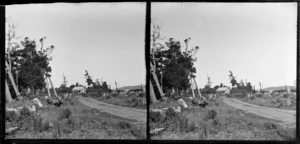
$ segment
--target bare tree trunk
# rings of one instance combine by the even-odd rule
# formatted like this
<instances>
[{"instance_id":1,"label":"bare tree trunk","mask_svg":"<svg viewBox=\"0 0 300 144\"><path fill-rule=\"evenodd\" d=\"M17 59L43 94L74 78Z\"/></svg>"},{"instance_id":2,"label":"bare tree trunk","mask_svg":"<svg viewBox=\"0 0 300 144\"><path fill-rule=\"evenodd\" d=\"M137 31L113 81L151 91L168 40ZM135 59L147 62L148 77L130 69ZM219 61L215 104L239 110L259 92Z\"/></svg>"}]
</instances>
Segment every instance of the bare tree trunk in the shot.
<instances>
[{"instance_id":1,"label":"bare tree trunk","mask_svg":"<svg viewBox=\"0 0 300 144\"><path fill-rule=\"evenodd\" d=\"M51 97L50 89L49 86L50 84L47 76L45 80L46 81L46 85L48 93L48 96Z\"/></svg>"},{"instance_id":2,"label":"bare tree trunk","mask_svg":"<svg viewBox=\"0 0 300 144\"><path fill-rule=\"evenodd\" d=\"M50 77L48 77L49 80L51 84L53 90L56 97L58 97L54 86Z\"/></svg>"},{"instance_id":3,"label":"bare tree trunk","mask_svg":"<svg viewBox=\"0 0 300 144\"><path fill-rule=\"evenodd\" d=\"M190 78L191 85L191 89L193 97L195 97L195 93L194 92L192 80Z\"/></svg>"},{"instance_id":4,"label":"bare tree trunk","mask_svg":"<svg viewBox=\"0 0 300 144\"><path fill-rule=\"evenodd\" d=\"M28 86L27 91L27 95L30 94L30 88Z\"/></svg>"},{"instance_id":5,"label":"bare tree trunk","mask_svg":"<svg viewBox=\"0 0 300 144\"><path fill-rule=\"evenodd\" d=\"M14 80L10 69L8 69L7 72L10 80L12 84L17 97L18 99L20 96L20 94ZM7 60L6 62L6 66L10 66L7 64Z\"/></svg>"},{"instance_id":6,"label":"bare tree trunk","mask_svg":"<svg viewBox=\"0 0 300 144\"><path fill-rule=\"evenodd\" d=\"M260 90L261 93L261 82L259 82Z\"/></svg>"},{"instance_id":7,"label":"bare tree trunk","mask_svg":"<svg viewBox=\"0 0 300 144\"><path fill-rule=\"evenodd\" d=\"M9 103L13 101L13 98L12 100L11 94L9 90L7 81L5 78L5 92L6 102Z\"/></svg>"},{"instance_id":8,"label":"bare tree trunk","mask_svg":"<svg viewBox=\"0 0 300 144\"><path fill-rule=\"evenodd\" d=\"M19 75L17 71L16 76L16 86L19 87L18 84L18 75Z\"/></svg>"},{"instance_id":9,"label":"bare tree trunk","mask_svg":"<svg viewBox=\"0 0 300 144\"><path fill-rule=\"evenodd\" d=\"M152 63L150 63L150 64L152 71L152 75L154 79L154 81L159 91L160 95L163 100L165 100L165 94L163 92L162 88L160 86L159 81L156 74Z\"/></svg>"},{"instance_id":10,"label":"bare tree trunk","mask_svg":"<svg viewBox=\"0 0 300 144\"><path fill-rule=\"evenodd\" d=\"M193 78L196 88L200 97L203 98L201 94L200 90L197 85L195 78Z\"/></svg>"},{"instance_id":11,"label":"bare tree trunk","mask_svg":"<svg viewBox=\"0 0 300 144\"><path fill-rule=\"evenodd\" d=\"M157 102L157 99L155 94L154 91L151 79L150 81L150 102L154 104L155 103Z\"/></svg>"},{"instance_id":12,"label":"bare tree trunk","mask_svg":"<svg viewBox=\"0 0 300 144\"><path fill-rule=\"evenodd\" d=\"M163 82L162 81L163 77L163 73L161 73L161 80L160 78L161 85L161 89L163 89Z\"/></svg>"}]
</instances>

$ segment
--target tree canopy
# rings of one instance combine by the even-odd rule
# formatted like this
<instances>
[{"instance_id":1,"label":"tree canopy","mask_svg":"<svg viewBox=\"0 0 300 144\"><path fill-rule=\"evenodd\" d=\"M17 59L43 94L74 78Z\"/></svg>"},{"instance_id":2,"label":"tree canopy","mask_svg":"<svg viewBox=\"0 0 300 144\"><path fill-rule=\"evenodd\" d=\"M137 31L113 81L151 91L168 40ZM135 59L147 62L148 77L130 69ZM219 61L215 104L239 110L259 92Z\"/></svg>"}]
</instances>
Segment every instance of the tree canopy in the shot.
<instances>
[{"instance_id":1,"label":"tree canopy","mask_svg":"<svg viewBox=\"0 0 300 144\"><path fill-rule=\"evenodd\" d=\"M190 83L189 78L195 78L196 68L194 67L194 63L195 59L193 59L193 55L198 48L190 50L187 49L183 50L180 42L176 41L172 38L170 38L169 41L165 42L165 48L161 49L155 53L156 63L156 71L158 76L161 77L162 75L162 86L163 84L165 90L168 89L172 89L172 88L181 90L190 88Z\"/></svg>"},{"instance_id":2,"label":"tree canopy","mask_svg":"<svg viewBox=\"0 0 300 144\"><path fill-rule=\"evenodd\" d=\"M54 46L53 45L47 48L48 49L43 49L43 44L44 38L40 39L41 46L41 50L37 50L37 45L35 40L31 40L27 37L25 37L23 41L20 42L22 46L15 49L12 49L10 53L11 61L11 67L12 73L16 79L19 88L23 88L40 89L44 88L46 84L44 78L44 76L51 77L50 72L51 74L51 68L49 65L49 61L52 59L48 57L48 56L54 48Z\"/></svg>"}]
</instances>

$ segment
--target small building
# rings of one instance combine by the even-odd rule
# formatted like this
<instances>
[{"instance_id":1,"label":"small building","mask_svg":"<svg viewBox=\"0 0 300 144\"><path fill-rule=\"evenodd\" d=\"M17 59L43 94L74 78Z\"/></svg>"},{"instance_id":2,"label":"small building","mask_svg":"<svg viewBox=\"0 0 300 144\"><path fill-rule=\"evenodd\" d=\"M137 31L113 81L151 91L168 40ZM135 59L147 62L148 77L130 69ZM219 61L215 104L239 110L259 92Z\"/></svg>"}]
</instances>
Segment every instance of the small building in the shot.
<instances>
[{"instance_id":1,"label":"small building","mask_svg":"<svg viewBox=\"0 0 300 144\"><path fill-rule=\"evenodd\" d=\"M75 87L72 89L72 93L80 93L81 94L86 93L86 89L83 87Z\"/></svg>"},{"instance_id":2,"label":"small building","mask_svg":"<svg viewBox=\"0 0 300 144\"><path fill-rule=\"evenodd\" d=\"M218 94L230 94L230 89L226 87L221 87L217 89L216 92Z\"/></svg>"}]
</instances>

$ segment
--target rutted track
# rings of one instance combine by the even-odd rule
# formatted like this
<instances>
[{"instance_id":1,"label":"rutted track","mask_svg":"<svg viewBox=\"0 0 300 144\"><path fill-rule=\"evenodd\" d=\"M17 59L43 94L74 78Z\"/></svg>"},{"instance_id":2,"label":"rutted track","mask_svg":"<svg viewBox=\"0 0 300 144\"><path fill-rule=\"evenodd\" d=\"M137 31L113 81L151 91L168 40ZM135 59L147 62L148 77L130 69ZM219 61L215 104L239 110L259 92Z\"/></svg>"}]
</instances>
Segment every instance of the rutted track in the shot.
<instances>
[{"instance_id":1,"label":"rutted track","mask_svg":"<svg viewBox=\"0 0 300 144\"><path fill-rule=\"evenodd\" d=\"M78 96L78 100L82 103L90 107L95 108L107 113L118 116L134 120L138 121L138 122L146 124L147 114L146 110L137 109L125 107L119 106L114 105L105 103L94 99L80 96Z\"/></svg>"},{"instance_id":2,"label":"rutted track","mask_svg":"<svg viewBox=\"0 0 300 144\"><path fill-rule=\"evenodd\" d=\"M241 101L236 99L228 98L224 97L223 100L225 103L231 106L245 111L251 113L268 118L269 118L282 121L285 124L291 125L295 125L296 121L296 111L294 110L285 110L273 108L265 107L252 104Z\"/></svg>"}]
</instances>

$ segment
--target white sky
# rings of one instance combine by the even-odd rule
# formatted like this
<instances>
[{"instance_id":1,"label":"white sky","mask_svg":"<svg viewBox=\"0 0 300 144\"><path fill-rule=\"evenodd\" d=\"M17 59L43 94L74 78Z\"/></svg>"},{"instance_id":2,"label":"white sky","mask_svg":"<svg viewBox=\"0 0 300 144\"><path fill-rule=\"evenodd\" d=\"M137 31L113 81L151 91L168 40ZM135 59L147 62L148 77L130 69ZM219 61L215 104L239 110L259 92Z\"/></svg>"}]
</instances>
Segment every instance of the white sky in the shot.
<instances>
[{"instance_id":1,"label":"white sky","mask_svg":"<svg viewBox=\"0 0 300 144\"><path fill-rule=\"evenodd\" d=\"M191 37L192 39L189 45L194 46L198 45L200 49L196 55L197 59L195 66L197 70L196 79L201 88L207 83L207 74L210 76L214 86L221 83L230 86L228 74L230 69L238 79L238 83L241 79L245 79L258 87L259 80L263 83L263 87L289 85L294 85L294 80L296 80L296 37L297 3L152 3L152 10L151 17L157 19L163 26L161 31L162 35L167 37L166 40L171 37L181 41L182 45L185 38Z\"/></svg>"},{"instance_id":2,"label":"white sky","mask_svg":"<svg viewBox=\"0 0 300 144\"><path fill-rule=\"evenodd\" d=\"M6 6L6 16L12 18L14 22L18 24L16 31L18 36L22 36L22 40L26 37L34 39L38 42L40 38L46 36L45 46L55 45L55 48L51 55L53 59L50 63L52 70L52 80L56 88L61 85L63 80L63 74L67 76L68 86L77 82L81 84L86 85L84 77L85 70L88 70L94 81L98 78L100 80L107 81L114 89L115 85L114 80L119 82L120 86L135 85L145 84L146 76L145 57L144 53L145 47L145 3L95 3L75 4L58 3L54 4L34 4Z\"/></svg>"}]
</instances>

